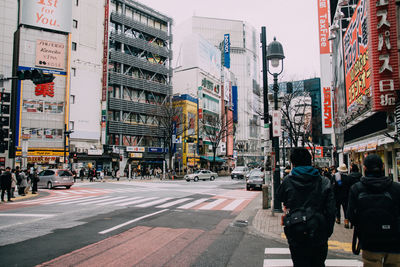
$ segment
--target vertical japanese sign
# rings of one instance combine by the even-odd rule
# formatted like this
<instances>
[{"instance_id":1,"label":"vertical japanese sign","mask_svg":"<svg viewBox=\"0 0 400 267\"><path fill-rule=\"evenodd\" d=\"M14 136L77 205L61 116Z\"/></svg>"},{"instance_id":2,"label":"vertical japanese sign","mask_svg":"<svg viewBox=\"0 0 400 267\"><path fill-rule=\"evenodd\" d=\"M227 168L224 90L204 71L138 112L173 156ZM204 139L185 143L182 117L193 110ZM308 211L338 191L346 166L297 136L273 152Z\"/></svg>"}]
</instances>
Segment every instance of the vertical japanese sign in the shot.
<instances>
[{"instance_id":1,"label":"vertical japanese sign","mask_svg":"<svg viewBox=\"0 0 400 267\"><path fill-rule=\"evenodd\" d=\"M31 26L64 32L71 32L72 16L72 0L21 0L21 7L20 24L31 25Z\"/></svg>"},{"instance_id":2,"label":"vertical japanese sign","mask_svg":"<svg viewBox=\"0 0 400 267\"><path fill-rule=\"evenodd\" d=\"M367 13L366 6L367 8L366 0L360 0L356 9L346 30L343 43L344 49L346 94L346 104L348 110L358 105L364 105L363 98L370 96L370 75L368 30Z\"/></svg>"},{"instance_id":3,"label":"vertical japanese sign","mask_svg":"<svg viewBox=\"0 0 400 267\"><path fill-rule=\"evenodd\" d=\"M224 37L224 66L229 69L230 67L230 34L225 34Z\"/></svg>"},{"instance_id":4,"label":"vertical japanese sign","mask_svg":"<svg viewBox=\"0 0 400 267\"><path fill-rule=\"evenodd\" d=\"M370 31L369 35L370 39L370 50L371 68L372 84L373 110L378 111L386 111L394 109L397 98L396 91L399 91L399 69L398 56L397 33L396 11L397 9L395 0L379 0L377 1L370 1L368 12L370 24Z\"/></svg>"},{"instance_id":5,"label":"vertical japanese sign","mask_svg":"<svg viewBox=\"0 0 400 267\"><path fill-rule=\"evenodd\" d=\"M280 137L281 135L281 112L278 110L274 110L273 112L272 110L272 114L273 132L273 137Z\"/></svg>"},{"instance_id":6,"label":"vertical japanese sign","mask_svg":"<svg viewBox=\"0 0 400 267\"><path fill-rule=\"evenodd\" d=\"M108 73L108 35L109 29L108 31L109 19L109 0L106 0L105 7L104 23L104 27L103 56L103 63L102 72L103 70L102 79L102 101L106 101L108 82L107 71Z\"/></svg>"},{"instance_id":7,"label":"vertical japanese sign","mask_svg":"<svg viewBox=\"0 0 400 267\"><path fill-rule=\"evenodd\" d=\"M320 57L321 83L321 99L322 133L325 134L329 134L333 133L332 99L331 88L330 86L331 78L330 49L330 45L328 40L329 30L329 5L328 0L317 0L318 8L319 37Z\"/></svg>"}]
</instances>

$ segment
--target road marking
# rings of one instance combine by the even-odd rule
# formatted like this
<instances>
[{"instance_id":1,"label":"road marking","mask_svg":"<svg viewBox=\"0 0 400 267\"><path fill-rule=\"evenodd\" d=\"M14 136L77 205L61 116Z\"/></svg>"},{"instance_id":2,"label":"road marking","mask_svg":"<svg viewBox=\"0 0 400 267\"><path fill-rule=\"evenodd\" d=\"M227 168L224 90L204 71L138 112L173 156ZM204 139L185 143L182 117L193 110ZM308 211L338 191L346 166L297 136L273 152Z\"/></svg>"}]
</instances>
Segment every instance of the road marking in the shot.
<instances>
[{"instance_id":1,"label":"road marking","mask_svg":"<svg viewBox=\"0 0 400 267\"><path fill-rule=\"evenodd\" d=\"M100 197L96 196L87 196L89 197L85 197L77 199L74 200L61 203L57 203L60 205L64 205L75 204L87 201L97 200L107 198L109 198L109 196L104 196Z\"/></svg>"},{"instance_id":2,"label":"road marking","mask_svg":"<svg viewBox=\"0 0 400 267\"><path fill-rule=\"evenodd\" d=\"M183 199L178 199L178 200L167 203L162 205L156 206L158 208L167 208L177 204L178 204L194 199L192 198L181 198Z\"/></svg>"},{"instance_id":3,"label":"road marking","mask_svg":"<svg viewBox=\"0 0 400 267\"><path fill-rule=\"evenodd\" d=\"M168 211L168 209L164 209L147 215L142 216L124 223L121 224L108 229L104 230L98 233L101 234L105 234L118 229L125 226L130 224L141 220L158 214L163 212Z\"/></svg>"},{"instance_id":4,"label":"road marking","mask_svg":"<svg viewBox=\"0 0 400 267\"><path fill-rule=\"evenodd\" d=\"M243 202L246 200L243 199L237 199L233 201L229 204L223 208L221 209L224 210L233 210Z\"/></svg>"},{"instance_id":5,"label":"road marking","mask_svg":"<svg viewBox=\"0 0 400 267\"><path fill-rule=\"evenodd\" d=\"M184 209L189 209L201 203L206 201L207 200L209 199L207 198L203 198L199 199L190 203L180 206L177 208Z\"/></svg>"},{"instance_id":6,"label":"road marking","mask_svg":"<svg viewBox=\"0 0 400 267\"><path fill-rule=\"evenodd\" d=\"M140 198L141 197L130 197L126 196L125 198L111 201L109 201L106 203L97 203L96 205L112 204L118 203L126 201L128 201Z\"/></svg>"},{"instance_id":7,"label":"road marking","mask_svg":"<svg viewBox=\"0 0 400 267\"><path fill-rule=\"evenodd\" d=\"M106 198L105 199L89 201L89 202L78 203L78 205L82 205L93 204L97 203L102 202L112 201L118 199L125 198L127 197L116 197L110 196Z\"/></svg>"},{"instance_id":8,"label":"road marking","mask_svg":"<svg viewBox=\"0 0 400 267\"><path fill-rule=\"evenodd\" d=\"M0 216L3 217L52 217L56 215L53 214L23 214L7 213L0 213Z\"/></svg>"},{"instance_id":9,"label":"road marking","mask_svg":"<svg viewBox=\"0 0 400 267\"><path fill-rule=\"evenodd\" d=\"M164 198L157 200L152 201L147 203L136 205L136 207L148 207L162 203L163 203L173 198L166 197L168 198Z\"/></svg>"},{"instance_id":10,"label":"road marking","mask_svg":"<svg viewBox=\"0 0 400 267\"><path fill-rule=\"evenodd\" d=\"M325 262L325 266L329 267L333 266L354 267L359 267L364 266L362 262L358 260L346 259L326 259ZM293 262L290 258L288 259L264 259L264 262L263 267L284 267L293 266ZM286 255L286 257L290 257L290 252L289 248L265 248L265 255Z\"/></svg>"},{"instance_id":11,"label":"road marking","mask_svg":"<svg viewBox=\"0 0 400 267\"><path fill-rule=\"evenodd\" d=\"M136 200L131 201L115 205L118 206L125 206L139 203L144 202L151 200L157 199L157 197L151 197L147 198Z\"/></svg>"},{"instance_id":12,"label":"road marking","mask_svg":"<svg viewBox=\"0 0 400 267\"><path fill-rule=\"evenodd\" d=\"M204 210L206 210L211 209L215 207L223 202L227 201L225 200L227 199L218 199L214 201L199 208L199 209Z\"/></svg>"}]
</instances>

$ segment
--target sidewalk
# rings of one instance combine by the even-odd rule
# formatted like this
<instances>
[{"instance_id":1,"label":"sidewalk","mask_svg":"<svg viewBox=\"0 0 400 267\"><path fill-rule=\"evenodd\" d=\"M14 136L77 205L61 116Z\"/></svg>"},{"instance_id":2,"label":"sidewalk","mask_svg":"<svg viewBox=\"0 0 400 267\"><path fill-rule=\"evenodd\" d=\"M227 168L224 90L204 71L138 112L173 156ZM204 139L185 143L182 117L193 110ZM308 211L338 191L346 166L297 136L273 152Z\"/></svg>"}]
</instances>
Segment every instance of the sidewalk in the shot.
<instances>
[{"instance_id":1,"label":"sidewalk","mask_svg":"<svg viewBox=\"0 0 400 267\"><path fill-rule=\"evenodd\" d=\"M260 208L257 212L252 222L252 226L260 233L265 236L271 237L279 241L286 242L286 238L281 225L281 219L282 213L275 213L275 216L272 216L271 209L262 209L262 193L259 198L258 196L255 201L260 202L256 204L258 204ZM350 256L359 257L353 255L351 247L352 243L353 229L348 229L344 228L343 219L341 224L335 224L333 233L328 242L329 251L333 251L339 254L345 254L346 256Z\"/></svg>"}]
</instances>

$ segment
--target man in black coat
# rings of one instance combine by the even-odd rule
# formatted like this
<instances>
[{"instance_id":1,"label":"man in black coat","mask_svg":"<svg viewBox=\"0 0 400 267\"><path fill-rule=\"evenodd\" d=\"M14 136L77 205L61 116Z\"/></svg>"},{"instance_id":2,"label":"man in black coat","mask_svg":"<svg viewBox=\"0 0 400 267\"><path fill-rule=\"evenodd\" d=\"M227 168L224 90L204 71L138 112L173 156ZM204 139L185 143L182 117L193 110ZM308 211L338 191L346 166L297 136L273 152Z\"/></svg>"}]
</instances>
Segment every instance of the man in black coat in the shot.
<instances>
[{"instance_id":1,"label":"man in black coat","mask_svg":"<svg viewBox=\"0 0 400 267\"><path fill-rule=\"evenodd\" d=\"M300 238L285 224L285 233L288 240L290 250L293 263L295 267L319 267L323 266L327 256L328 246L328 239L333 232L335 216L335 203L330 181L325 177L321 177L317 169L311 167L311 156L307 149L303 148L295 148L291 150L290 158L293 168L290 175L286 176L278 190L278 198L284 205L288 211L287 218L292 217L291 213L303 208L313 209L315 211L314 215L319 221L312 230L313 234L306 238Z\"/></svg>"},{"instance_id":2,"label":"man in black coat","mask_svg":"<svg viewBox=\"0 0 400 267\"><path fill-rule=\"evenodd\" d=\"M9 202L13 202L11 199L11 186L12 180L11 169L8 167L7 167L5 172L2 173L0 177L1 191L1 201L4 202L4 197L6 190L7 192L8 203Z\"/></svg>"},{"instance_id":3,"label":"man in black coat","mask_svg":"<svg viewBox=\"0 0 400 267\"><path fill-rule=\"evenodd\" d=\"M365 177L351 187L349 195L348 212L348 216L351 223L355 226L355 230L359 238L364 266L400 266L400 199L400 183L393 182L392 178L384 176L383 162L377 154L372 154L365 157L364 164Z\"/></svg>"}]
</instances>

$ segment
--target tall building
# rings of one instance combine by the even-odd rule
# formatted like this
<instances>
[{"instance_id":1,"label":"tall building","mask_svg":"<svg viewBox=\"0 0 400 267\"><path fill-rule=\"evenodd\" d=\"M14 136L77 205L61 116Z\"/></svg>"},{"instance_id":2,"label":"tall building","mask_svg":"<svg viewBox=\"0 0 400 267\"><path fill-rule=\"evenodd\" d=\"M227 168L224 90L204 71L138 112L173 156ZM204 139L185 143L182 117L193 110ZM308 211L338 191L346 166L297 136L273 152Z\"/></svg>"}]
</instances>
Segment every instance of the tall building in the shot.
<instances>
[{"instance_id":1,"label":"tall building","mask_svg":"<svg viewBox=\"0 0 400 267\"><path fill-rule=\"evenodd\" d=\"M0 75L6 78L11 77L13 73L12 71L13 57L13 39L12 37L18 26L18 2L13 0L2 0L0 3ZM8 155L9 141L8 139L10 130L10 117L11 91L12 83L11 79L6 81L0 82L1 105L0 114L1 141L0 146L1 146L0 157L0 167L12 166L12 162L10 161Z\"/></svg>"},{"instance_id":2,"label":"tall building","mask_svg":"<svg viewBox=\"0 0 400 267\"><path fill-rule=\"evenodd\" d=\"M110 25L105 33L106 39L105 45L109 45L109 49L104 48L102 93L101 97L102 105L102 143L105 148L105 153L112 156L118 155L107 162L108 168L117 168L124 169L127 163L134 167L162 166L162 161L164 157L164 131L158 126L158 117L162 115L159 107L170 99L172 91L171 79L172 75L171 61L172 55L171 45L172 41L172 19L154 10L135 1L127 0L110 0L106 5L105 14L109 16L109 22L106 18L106 24Z\"/></svg>"},{"instance_id":3,"label":"tall building","mask_svg":"<svg viewBox=\"0 0 400 267\"><path fill-rule=\"evenodd\" d=\"M260 125L260 117L257 113L262 96L259 84L260 79L259 38L259 34L254 27L243 21L235 20L212 18L194 16L189 21L185 23L191 32L199 34L213 45L219 47L223 43L225 34L230 34L230 71L234 74L237 84L237 97L238 101L237 106L237 125L235 135L235 149L237 153L237 164L242 165L251 162L264 159L261 152Z\"/></svg>"}]
</instances>

